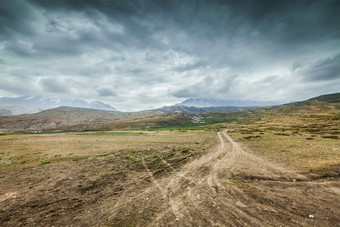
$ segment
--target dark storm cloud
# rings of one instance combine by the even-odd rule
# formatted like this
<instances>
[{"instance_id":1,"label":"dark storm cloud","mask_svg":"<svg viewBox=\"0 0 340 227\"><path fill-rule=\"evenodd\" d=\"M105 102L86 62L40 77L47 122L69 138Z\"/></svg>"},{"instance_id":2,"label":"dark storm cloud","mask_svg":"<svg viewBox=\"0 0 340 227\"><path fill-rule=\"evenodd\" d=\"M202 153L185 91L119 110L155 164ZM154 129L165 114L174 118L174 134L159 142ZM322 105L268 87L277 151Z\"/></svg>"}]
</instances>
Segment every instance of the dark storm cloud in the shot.
<instances>
[{"instance_id":1,"label":"dark storm cloud","mask_svg":"<svg viewBox=\"0 0 340 227\"><path fill-rule=\"evenodd\" d=\"M11 92L16 91L14 92L18 95L22 95L23 96L30 93L34 92L34 89L31 87L27 86L27 84L19 83L1 83L0 85L0 89L7 92Z\"/></svg>"},{"instance_id":2,"label":"dark storm cloud","mask_svg":"<svg viewBox=\"0 0 340 227\"><path fill-rule=\"evenodd\" d=\"M325 39L339 37L340 33L339 17L334 13L340 10L339 1L226 1L171 1L48 1L31 1L48 12L62 12L67 13L81 12L94 21L99 20L99 15L103 15L111 21L119 21L126 29L126 35L116 37L106 33L99 37L88 33L80 34L79 41L91 44L96 41L103 41L100 37L108 37L113 38L112 43L128 44L139 47L148 46L162 48L167 46L192 53L202 54L202 51L208 51L208 55L213 55L221 51L220 46L215 46L216 42L224 42L225 51L234 46L246 44L251 45L265 45L269 48L279 51L286 50L290 47L296 48L302 43L319 42ZM159 44L160 40L156 40L151 37L156 33L162 34L168 38L169 44L165 45ZM57 26L58 22L52 20L49 22ZM218 61L220 56L215 56ZM201 47L196 49L193 47Z\"/></svg>"},{"instance_id":3,"label":"dark storm cloud","mask_svg":"<svg viewBox=\"0 0 340 227\"><path fill-rule=\"evenodd\" d=\"M7 39L12 37L15 38L15 35L18 34L32 35L32 31L30 30L29 25L34 17L34 13L30 4L24 1L17 1L1 1L0 10L0 39Z\"/></svg>"},{"instance_id":4,"label":"dark storm cloud","mask_svg":"<svg viewBox=\"0 0 340 227\"><path fill-rule=\"evenodd\" d=\"M22 77L22 75L26 72L22 71L18 70L19 71L12 71L10 76L5 77L1 75L0 80L0 90L8 92L15 92L15 94L19 95L23 95L30 94L36 90L34 87L32 82L33 78L30 76Z\"/></svg>"},{"instance_id":5,"label":"dark storm cloud","mask_svg":"<svg viewBox=\"0 0 340 227\"><path fill-rule=\"evenodd\" d=\"M204 80L188 86L185 86L185 88L175 89L172 93L175 97L182 98L191 98L200 97L213 98L217 96L216 94L224 93L228 93L232 89L236 89L237 87L237 81L239 76L238 75L234 75L220 74L221 75L208 76L204 78Z\"/></svg>"},{"instance_id":6,"label":"dark storm cloud","mask_svg":"<svg viewBox=\"0 0 340 227\"><path fill-rule=\"evenodd\" d=\"M206 63L202 61L197 61L199 62L190 63L176 67L172 68L173 71L182 72L198 69L202 67L205 67L207 64Z\"/></svg>"},{"instance_id":7,"label":"dark storm cloud","mask_svg":"<svg viewBox=\"0 0 340 227\"><path fill-rule=\"evenodd\" d=\"M301 73L306 81L324 81L340 79L340 54L336 55L336 56L325 59L319 60L307 67L307 68L297 72L297 73Z\"/></svg>"},{"instance_id":8,"label":"dark storm cloud","mask_svg":"<svg viewBox=\"0 0 340 227\"><path fill-rule=\"evenodd\" d=\"M104 88L106 87L102 88L101 88L97 90L98 94L103 97L104 95L104 97L107 96L117 96L117 95L114 91L109 88Z\"/></svg>"},{"instance_id":9,"label":"dark storm cloud","mask_svg":"<svg viewBox=\"0 0 340 227\"><path fill-rule=\"evenodd\" d=\"M83 14L101 28L100 35L92 31L77 31L78 38L61 37L55 45L47 41L35 44L37 49L42 52L55 53L61 52L76 55L80 53L86 45L97 46L102 48L118 43L124 46L163 48L168 46L175 49L204 56L202 52L206 53L208 58L214 56L217 61L212 63L223 63L226 54L219 53L223 51L228 52L230 48L246 44L250 46L265 45L269 48L279 51L285 50L289 47L297 47L300 43L316 42L329 37L339 37L339 18L333 14L339 9L339 1L325 1L321 2L309 1L226 1L165 1L32 1L33 5L28 5L30 10L18 10L27 3L20 4L16 1L5 8L7 14L2 27L24 34L29 30L33 31L34 24L24 22L31 21L37 11L42 10L48 19L45 25L48 32L57 32L63 27L54 16L48 16L53 13L66 15L77 13ZM119 21L127 30L124 36L113 34L106 30L104 24L100 25L101 15L107 18L109 22ZM168 39L169 44L161 44L159 40L151 38L156 32ZM65 30L71 30L70 27L63 26ZM233 57L227 56L232 64ZM5 23L9 20L15 22ZM23 11L23 15L17 13ZM221 42L220 46L215 44ZM277 45L279 41L281 45Z\"/></svg>"},{"instance_id":10,"label":"dark storm cloud","mask_svg":"<svg viewBox=\"0 0 340 227\"><path fill-rule=\"evenodd\" d=\"M69 95L90 99L103 98L112 103L130 99L128 108L138 106L142 108L149 105L150 101L144 102L141 97L153 98L155 106L164 105L187 97L249 98L249 94L259 99L294 99L289 94L296 94L295 89L315 89L315 86L327 86L328 81L333 85L339 83L340 7L340 0L278 0L227 0L187 1L173 0L134 0L118 1L96 0L2 0L0 6L0 54L2 61L0 71L0 79L11 84L11 90L2 85L0 89L0 95L9 94L16 95L24 93L18 82L17 90L14 81L17 77L14 72L24 72L20 77L22 81L28 81L32 88L27 90L28 96L35 93ZM312 93L304 92L304 96Z\"/></svg>"},{"instance_id":11,"label":"dark storm cloud","mask_svg":"<svg viewBox=\"0 0 340 227\"><path fill-rule=\"evenodd\" d=\"M53 93L68 93L69 91L67 86L67 82L63 81L53 78L45 78L47 79L42 79L40 82L40 84L44 90L46 90Z\"/></svg>"}]
</instances>

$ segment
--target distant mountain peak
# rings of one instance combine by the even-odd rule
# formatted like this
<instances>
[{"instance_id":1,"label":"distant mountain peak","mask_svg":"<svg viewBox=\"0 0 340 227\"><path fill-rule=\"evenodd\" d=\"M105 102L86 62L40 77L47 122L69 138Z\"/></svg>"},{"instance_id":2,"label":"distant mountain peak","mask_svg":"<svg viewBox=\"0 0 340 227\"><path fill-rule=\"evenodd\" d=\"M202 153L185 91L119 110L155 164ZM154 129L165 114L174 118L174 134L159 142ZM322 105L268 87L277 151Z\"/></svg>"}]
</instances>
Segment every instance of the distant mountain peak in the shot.
<instances>
[{"instance_id":1,"label":"distant mountain peak","mask_svg":"<svg viewBox=\"0 0 340 227\"><path fill-rule=\"evenodd\" d=\"M23 96L21 97L17 97L13 98L9 97L0 98L0 108L9 111L15 115L22 114L34 113L49 109L58 107L63 106L77 107L82 108L87 108L112 111L117 111L116 109L108 104L98 101L88 102L84 100L80 99L75 99L60 97L53 97L31 96Z\"/></svg>"},{"instance_id":2,"label":"distant mountain peak","mask_svg":"<svg viewBox=\"0 0 340 227\"><path fill-rule=\"evenodd\" d=\"M179 106L183 106L204 107L223 107L227 106L242 107L246 107L259 106L257 107L264 106L271 106L283 104L283 102L271 101L262 101L242 100L224 100L220 99L202 98L190 98L178 104L175 105Z\"/></svg>"}]
</instances>

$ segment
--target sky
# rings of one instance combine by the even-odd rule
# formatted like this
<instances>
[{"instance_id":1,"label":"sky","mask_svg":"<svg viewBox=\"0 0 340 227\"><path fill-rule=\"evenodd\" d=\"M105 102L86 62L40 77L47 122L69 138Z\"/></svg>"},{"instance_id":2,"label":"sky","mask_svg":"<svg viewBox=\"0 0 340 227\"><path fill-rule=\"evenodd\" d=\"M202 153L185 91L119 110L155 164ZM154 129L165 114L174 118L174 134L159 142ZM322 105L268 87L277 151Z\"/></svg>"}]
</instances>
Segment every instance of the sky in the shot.
<instances>
[{"instance_id":1,"label":"sky","mask_svg":"<svg viewBox=\"0 0 340 227\"><path fill-rule=\"evenodd\" d=\"M133 111L156 108L177 103L189 98L207 98L269 101L297 101L324 94L340 92L340 0L239 0L227 1L207 0L203 1L179 0L28 0L0 0L0 97L10 97L38 95L52 97L80 98L89 101L100 100L109 104L122 111Z\"/></svg>"}]
</instances>

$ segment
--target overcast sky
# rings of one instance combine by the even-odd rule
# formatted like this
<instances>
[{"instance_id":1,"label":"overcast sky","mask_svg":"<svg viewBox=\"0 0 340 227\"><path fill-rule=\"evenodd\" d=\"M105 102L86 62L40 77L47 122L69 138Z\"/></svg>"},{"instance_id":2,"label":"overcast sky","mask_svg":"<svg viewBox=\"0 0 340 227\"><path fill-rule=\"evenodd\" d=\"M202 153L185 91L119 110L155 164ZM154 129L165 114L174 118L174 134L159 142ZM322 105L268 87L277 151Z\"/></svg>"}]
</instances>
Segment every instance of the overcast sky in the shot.
<instances>
[{"instance_id":1,"label":"overcast sky","mask_svg":"<svg viewBox=\"0 0 340 227\"><path fill-rule=\"evenodd\" d=\"M37 95L58 97L81 98L88 101L101 100L123 111L149 109L177 103L186 99L196 97L226 99L245 99L266 101L287 100L300 100L327 93L340 92L340 0L274 0L196 1L156 0L152 1L140 0L71 0L67 1L57 0L0 0L0 96L10 96Z\"/></svg>"}]
</instances>

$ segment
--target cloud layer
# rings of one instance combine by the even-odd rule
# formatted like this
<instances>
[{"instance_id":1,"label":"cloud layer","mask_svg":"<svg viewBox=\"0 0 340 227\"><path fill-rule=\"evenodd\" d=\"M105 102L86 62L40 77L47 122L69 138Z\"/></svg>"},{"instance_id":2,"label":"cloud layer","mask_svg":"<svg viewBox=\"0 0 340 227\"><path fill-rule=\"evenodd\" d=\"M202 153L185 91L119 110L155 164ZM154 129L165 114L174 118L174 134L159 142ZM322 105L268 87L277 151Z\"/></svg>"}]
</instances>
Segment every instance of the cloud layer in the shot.
<instances>
[{"instance_id":1,"label":"cloud layer","mask_svg":"<svg viewBox=\"0 0 340 227\"><path fill-rule=\"evenodd\" d=\"M339 92L340 84L340 1L334 0L317 1L303 0L272 1L268 0L219 1L133 0L135 1L76 0L61 1L33 0L3 0L0 5L0 96L38 95L71 97L92 100L99 99L107 102L121 110L137 110L158 107L179 102L186 98L198 97L226 99L297 100L326 93Z\"/></svg>"}]
</instances>

